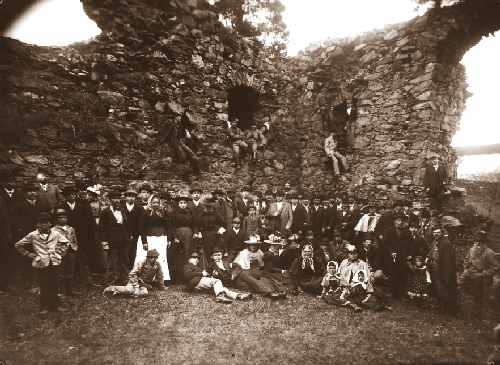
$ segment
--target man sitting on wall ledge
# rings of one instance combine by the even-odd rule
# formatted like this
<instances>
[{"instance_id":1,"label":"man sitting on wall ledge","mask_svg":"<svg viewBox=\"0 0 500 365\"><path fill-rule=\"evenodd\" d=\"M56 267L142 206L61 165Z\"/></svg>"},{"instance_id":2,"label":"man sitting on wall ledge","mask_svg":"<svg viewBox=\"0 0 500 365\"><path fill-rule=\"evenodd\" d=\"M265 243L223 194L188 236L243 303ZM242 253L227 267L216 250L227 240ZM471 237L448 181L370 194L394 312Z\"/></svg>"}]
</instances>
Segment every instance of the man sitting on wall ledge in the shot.
<instances>
[{"instance_id":1,"label":"man sitting on wall ledge","mask_svg":"<svg viewBox=\"0 0 500 365\"><path fill-rule=\"evenodd\" d=\"M335 140L335 136L334 132L330 132L329 136L325 139L324 144L324 150L328 157L332 160L334 173L336 176L340 175L339 164L339 159L344 170L348 170L348 166L346 157L341 154L337 151L337 141Z\"/></svg>"}]
</instances>

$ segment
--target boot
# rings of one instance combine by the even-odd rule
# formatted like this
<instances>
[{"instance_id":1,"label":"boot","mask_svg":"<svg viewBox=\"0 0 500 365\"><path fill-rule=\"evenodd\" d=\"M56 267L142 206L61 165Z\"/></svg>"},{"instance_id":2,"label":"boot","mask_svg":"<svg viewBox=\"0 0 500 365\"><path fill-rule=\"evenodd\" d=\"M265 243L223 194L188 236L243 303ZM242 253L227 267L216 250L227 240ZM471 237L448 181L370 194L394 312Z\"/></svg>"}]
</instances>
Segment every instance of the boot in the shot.
<instances>
[{"instance_id":1,"label":"boot","mask_svg":"<svg viewBox=\"0 0 500 365\"><path fill-rule=\"evenodd\" d=\"M77 296L82 294L82 293L74 289L73 281L70 279L66 279L64 283L64 287L65 295L68 296Z\"/></svg>"}]
</instances>

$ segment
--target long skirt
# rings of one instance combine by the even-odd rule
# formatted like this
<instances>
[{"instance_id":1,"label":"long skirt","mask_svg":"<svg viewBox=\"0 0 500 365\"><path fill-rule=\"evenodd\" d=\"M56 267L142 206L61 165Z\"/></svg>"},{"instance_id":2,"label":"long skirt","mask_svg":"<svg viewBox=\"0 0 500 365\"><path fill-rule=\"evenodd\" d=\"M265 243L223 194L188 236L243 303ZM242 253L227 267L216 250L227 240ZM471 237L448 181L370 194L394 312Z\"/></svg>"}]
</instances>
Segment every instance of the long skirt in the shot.
<instances>
[{"instance_id":1,"label":"long skirt","mask_svg":"<svg viewBox=\"0 0 500 365\"><path fill-rule=\"evenodd\" d=\"M167 247L168 241L167 236L147 236L148 245L148 249L156 249L159 254L157 261L159 263L163 273L164 280L171 280L170 275L167 256ZM137 263L146 259L147 251L143 249L142 240L140 236L137 242L137 246L136 257L134 265Z\"/></svg>"}]
</instances>

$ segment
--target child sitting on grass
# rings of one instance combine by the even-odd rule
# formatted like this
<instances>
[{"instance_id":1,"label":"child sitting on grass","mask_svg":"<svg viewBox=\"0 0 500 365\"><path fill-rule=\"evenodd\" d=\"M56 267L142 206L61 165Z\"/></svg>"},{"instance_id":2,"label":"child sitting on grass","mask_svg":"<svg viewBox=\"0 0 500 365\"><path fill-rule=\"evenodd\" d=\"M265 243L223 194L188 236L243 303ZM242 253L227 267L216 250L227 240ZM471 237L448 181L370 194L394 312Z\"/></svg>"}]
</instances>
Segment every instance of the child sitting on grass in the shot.
<instances>
[{"instance_id":1,"label":"child sitting on grass","mask_svg":"<svg viewBox=\"0 0 500 365\"><path fill-rule=\"evenodd\" d=\"M124 286L111 285L105 288L103 293L111 293L113 296L118 294L139 297L147 296L150 290L154 288L161 290L167 289L164 285L163 274L160 264L157 260L160 255L156 249L147 250L147 254L145 259L136 263L133 269L130 273L128 283Z\"/></svg>"},{"instance_id":2,"label":"child sitting on grass","mask_svg":"<svg viewBox=\"0 0 500 365\"><path fill-rule=\"evenodd\" d=\"M410 299L425 299L429 297L430 276L425 263L423 256L415 256L412 263L410 264L411 270L409 281L409 285L407 293Z\"/></svg>"},{"instance_id":3,"label":"child sitting on grass","mask_svg":"<svg viewBox=\"0 0 500 365\"><path fill-rule=\"evenodd\" d=\"M322 293L317 297L324 299L327 295L333 293L339 285L339 276L337 275L338 265L335 261L329 261L327 264L327 271L323 278L321 283L322 289Z\"/></svg>"}]
</instances>

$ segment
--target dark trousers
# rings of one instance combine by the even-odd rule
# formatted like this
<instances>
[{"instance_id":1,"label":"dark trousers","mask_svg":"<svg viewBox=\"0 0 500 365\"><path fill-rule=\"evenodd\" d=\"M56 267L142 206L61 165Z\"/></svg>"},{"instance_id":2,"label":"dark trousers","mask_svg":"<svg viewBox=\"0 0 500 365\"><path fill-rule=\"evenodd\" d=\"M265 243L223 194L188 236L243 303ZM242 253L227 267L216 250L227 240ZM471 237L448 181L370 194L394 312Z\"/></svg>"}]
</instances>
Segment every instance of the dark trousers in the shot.
<instances>
[{"instance_id":1,"label":"dark trousers","mask_svg":"<svg viewBox=\"0 0 500 365\"><path fill-rule=\"evenodd\" d=\"M127 247L128 246L124 245L119 247L111 247L109 251L109 273L117 280L121 283L125 284L127 281L129 271L128 266L128 260Z\"/></svg>"},{"instance_id":2,"label":"dark trousers","mask_svg":"<svg viewBox=\"0 0 500 365\"><path fill-rule=\"evenodd\" d=\"M89 285L91 282L90 273L88 265L88 261L86 253L81 250L75 251L70 248L66 253L62 261L61 268L62 288L66 294L71 294L71 293L76 281L75 275L78 271L79 278L83 285Z\"/></svg>"},{"instance_id":3,"label":"dark trousers","mask_svg":"<svg viewBox=\"0 0 500 365\"><path fill-rule=\"evenodd\" d=\"M131 271L134 265L137 251L137 246L138 236L133 236L127 243L127 249L126 247L128 259L128 269Z\"/></svg>"},{"instance_id":4,"label":"dark trousers","mask_svg":"<svg viewBox=\"0 0 500 365\"><path fill-rule=\"evenodd\" d=\"M251 290L256 293L263 294L268 294L273 292L274 288L271 282L265 278L263 278L259 270L253 269L248 270L242 270L239 274L235 280L235 284L238 289L245 290Z\"/></svg>"},{"instance_id":5,"label":"dark trousers","mask_svg":"<svg viewBox=\"0 0 500 365\"><path fill-rule=\"evenodd\" d=\"M56 310L59 305L58 292L58 281L59 267L51 265L50 266L43 268L38 269L37 275L40 288L40 305L41 309L52 310Z\"/></svg>"},{"instance_id":6,"label":"dark trousers","mask_svg":"<svg viewBox=\"0 0 500 365\"><path fill-rule=\"evenodd\" d=\"M15 268L14 263L15 254L12 242L7 242L1 241L4 237L0 237L0 290L8 290Z\"/></svg>"}]
</instances>

